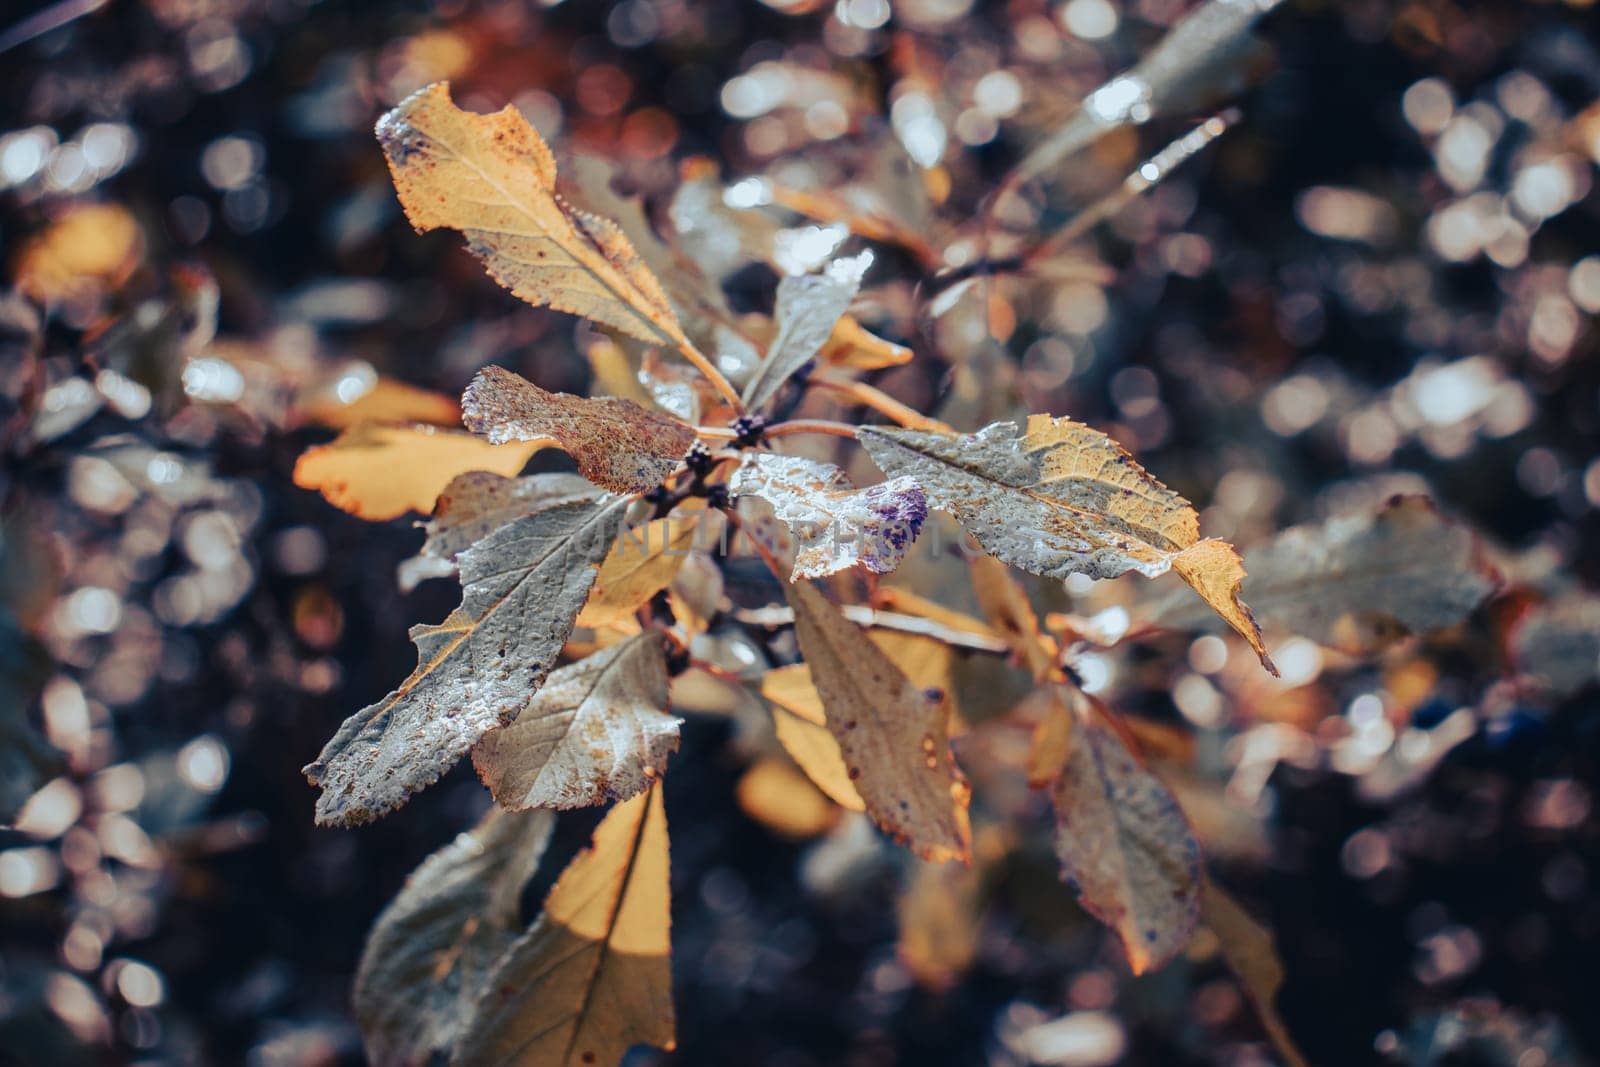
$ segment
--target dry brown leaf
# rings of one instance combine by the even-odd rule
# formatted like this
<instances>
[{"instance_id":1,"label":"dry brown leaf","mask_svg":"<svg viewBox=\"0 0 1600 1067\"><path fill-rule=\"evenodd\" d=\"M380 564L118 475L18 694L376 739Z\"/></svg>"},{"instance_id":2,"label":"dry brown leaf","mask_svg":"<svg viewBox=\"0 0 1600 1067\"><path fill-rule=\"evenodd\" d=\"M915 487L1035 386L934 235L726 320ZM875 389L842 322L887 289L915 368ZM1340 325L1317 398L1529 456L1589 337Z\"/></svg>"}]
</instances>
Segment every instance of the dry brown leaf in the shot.
<instances>
[{"instance_id":1,"label":"dry brown leaf","mask_svg":"<svg viewBox=\"0 0 1600 1067\"><path fill-rule=\"evenodd\" d=\"M762 679L762 694L772 706L776 736L784 749L817 787L840 806L853 811L865 811L865 804L851 779L838 743L827 727L820 696L812 683L809 666L795 664L770 670Z\"/></svg>"},{"instance_id":2,"label":"dry brown leaf","mask_svg":"<svg viewBox=\"0 0 1600 1067\"><path fill-rule=\"evenodd\" d=\"M553 441L572 456L585 478L615 492L640 492L658 485L677 468L696 438L694 428L667 415L651 412L628 400L611 397L591 399L549 392L502 368L492 366L480 371L463 395L463 421L468 428L497 444L509 441Z\"/></svg>"},{"instance_id":3,"label":"dry brown leaf","mask_svg":"<svg viewBox=\"0 0 1600 1067\"><path fill-rule=\"evenodd\" d=\"M840 808L829 800L803 773L781 758L762 758L753 763L740 778L736 788L736 798L742 812L779 836L793 840L805 840L819 836L832 828L840 818Z\"/></svg>"},{"instance_id":4,"label":"dry brown leaf","mask_svg":"<svg viewBox=\"0 0 1600 1067\"><path fill-rule=\"evenodd\" d=\"M451 481L465 472L482 471L509 477L518 473L536 450L555 443L547 439L494 445L468 434L423 427L395 427L364 425L347 430L329 444L310 447L299 457L293 474L296 486L317 490L334 506L365 519L381 522L411 511L429 514Z\"/></svg>"},{"instance_id":5,"label":"dry brown leaf","mask_svg":"<svg viewBox=\"0 0 1600 1067\"><path fill-rule=\"evenodd\" d=\"M1070 693L1060 684L1040 685L1032 695L1039 706L1039 718L1034 728L1027 760L1027 773L1029 785L1036 788L1046 786L1056 780L1070 756L1074 733L1075 720Z\"/></svg>"},{"instance_id":6,"label":"dry brown leaf","mask_svg":"<svg viewBox=\"0 0 1600 1067\"><path fill-rule=\"evenodd\" d=\"M571 633L577 613L586 598L598 564L612 543L627 503L624 497L552 507L502 526L459 556L462 604L439 625L416 625L410 633L420 655L417 668L395 691L347 719L304 774L323 790L315 812L319 825L358 825L398 808L413 793L433 783L487 732L512 720L544 682Z\"/></svg>"},{"instance_id":7,"label":"dry brown leaf","mask_svg":"<svg viewBox=\"0 0 1600 1067\"><path fill-rule=\"evenodd\" d=\"M1082 905L1118 933L1135 975L1166 964L1188 943L1198 919L1201 875L1199 851L1179 805L1162 781L1142 766L1117 733L1090 716L1075 722L1067 760L1051 791L1058 822L1056 848L1066 879L1078 888Z\"/></svg>"},{"instance_id":8,"label":"dry brown leaf","mask_svg":"<svg viewBox=\"0 0 1600 1067\"><path fill-rule=\"evenodd\" d=\"M555 194L556 167L548 145L511 104L491 116L461 111L450 101L448 83L441 82L417 91L380 119L376 130L407 217L419 232L445 227L461 230L471 250L499 283L533 306L548 306L606 324L647 342L675 347L689 345L660 285L619 228L609 221L574 210Z\"/></svg>"},{"instance_id":9,"label":"dry brown leaf","mask_svg":"<svg viewBox=\"0 0 1600 1067\"><path fill-rule=\"evenodd\" d=\"M1296 1046L1276 1008L1276 998L1284 980L1284 970L1270 931L1248 914L1233 897L1207 879L1202 889L1201 904L1201 921L1217 935L1223 957L1243 986L1275 1048L1289 1067L1308 1067L1308 1062Z\"/></svg>"},{"instance_id":10,"label":"dry brown leaf","mask_svg":"<svg viewBox=\"0 0 1600 1067\"><path fill-rule=\"evenodd\" d=\"M650 521L624 533L603 562L588 601L579 617L579 625L589 627L610 625L628 617L674 579L692 547L699 527L700 513L688 512Z\"/></svg>"},{"instance_id":11,"label":"dry brown leaf","mask_svg":"<svg viewBox=\"0 0 1600 1067\"><path fill-rule=\"evenodd\" d=\"M679 742L680 719L668 714L668 676L662 635L653 629L609 647L581 661L556 671L509 724L487 732L472 750L473 765L499 805L512 809L585 807L634 796L658 779Z\"/></svg>"},{"instance_id":12,"label":"dry brown leaf","mask_svg":"<svg viewBox=\"0 0 1600 1067\"><path fill-rule=\"evenodd\" d=\"M14 264L15 285L38 303L53 304L102 288L116 288L138 264L144 246L143 235L135 218L126 208L114 203L73 203L45 229L25 242Z\"/></svg>"},{"instance_id":13,"label":"dry brown leaf","mask_svg":"<svg viewBox=\"0 0 1600 1067\"><path fill-rule=\"evenodd\" d=\"M913 684L864 632L807 582L785 585L802 651L825 709L827 725L839 745L850 775L872 818L886 832L924 858L935 861L970 859L969 789L950 752L948 738L949 710L942 693L935 695Z\"/></svg>"},{"instance_id":14,"label":"dry brown leaf","mask_svg":"<svg viewBox=\"0 0 1600 1067\"><path fill-rule=\"evenodd\" d=\"M542 916L500 961L470 1017L451 1062L464 1067L493 1063L502 1067L588 1067L617 1064L634 1044L647 1044L671 1051L676 1046L670 955L669 838L659 785L611 810L596 829L592 844L566 868L545 900Z\"/></svg>"},{"instance_id":15,"label":"dry brown leaf","mask_svg":"<svg viewBox=\"0 0 1600 1067\"><path fill-rule=\"evenodd\" d=\"M1061 578L1074 573L1109 579L1133 570L1152 578L1173 569L1255 648L1265 667L1275 673L1249 609L1238 599L1238 582L1245 574L1232 547L1221 541L1200 541L1198 515L1186 500L1160 483L1109 437L1071 419L1032 415L1022 431L1015 423L997 422L974 434L960 435L883 427L860 427L857 435L879 466L892 476L909 475L923 488L931 505L954 515L985 550L1005 562L1045 577Z\"/></svg>"}]
</instances>

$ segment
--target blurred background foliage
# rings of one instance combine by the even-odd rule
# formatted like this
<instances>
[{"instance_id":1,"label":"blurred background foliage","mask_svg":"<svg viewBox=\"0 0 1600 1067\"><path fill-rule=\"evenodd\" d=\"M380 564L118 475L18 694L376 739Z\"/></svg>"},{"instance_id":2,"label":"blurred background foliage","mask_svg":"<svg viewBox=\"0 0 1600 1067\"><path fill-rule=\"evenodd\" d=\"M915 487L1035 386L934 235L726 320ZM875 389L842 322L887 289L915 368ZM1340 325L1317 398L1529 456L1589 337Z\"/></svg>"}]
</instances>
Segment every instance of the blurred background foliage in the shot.
<instances>
[{"instance_id":1,"label":"blurred background foliage","mask_svg":"<svg viewBox=\"0 0 1600 1067\"><path fill-rule=\"evenodd\" d=\"M1143 724L1223 880L1274 926L1288 975L1280 1008L1313 1063L1588 1063L1600 1049L1591 983L1600 940L1596 785L1600 551L1600 196L1600 41L1586 1L1288 0L1205 76L1015 188L999 183L1088 96L1148 52L1190 6L1181 0L630 0L563 3L258 0L72 0L8 5L0 29L0 224L8 289L0 301L1 817L0 1061L19 1063L359 1063L348 990L365 929L414 864L473 821L488 798L462 770L391 818L356 832L314 830L302 767L346 713L379 694L414 661L405 628L453 605L447 582L400 593L395 570L422 538L409 519L366 524L290 483L296 454L364 418L453 421L452 395L487 361L572 392L607 374L603 341L570 319L511 301L446 234L418 237L403 223L371 124L418 86L449 77L458 103L482 111L513 102L561 149L610 159L579 184L591 198L638 193L656 218L711 218L694 250L738 311L770 307L776 270L740 253L742 240L772 241L777 269L816 262L876 220L879 261L857 317L918 357L868 375L883 390L965 429L1023 410L1071 415L1109 432L1202 508L1205 531L1247 547L1279 530L1422 491L1480 531L1506 588L1465 625L1364 656L1277 634L1278 684L1218 636L1176 637L1080 662L1085 681ZM1047 851L980 819L974 871L926 869L877 840L867 824L753 777L748 707L704 693L669 777L679 1051L639 1053L639 1063L1248 1064L1271 1060L1248 1004L1206 940L1168 969L1134 981L1112 939L1079 911ZM956 746L984 804L1043 820L1041 804L998 770L1014 673L970 663L956 685L971 730ZM1160 147L1228 103L1232 128L1193 161L1022 273L1004 270L1011 245L1073 223ZM1138 592L1077 581L1032 589L1041 608L1106 610ZM745 234L736 208L759 208L783 239ZM556 850L571 854L593 824L564 822ZM932 594L967 609L971 592L932 581Z\"/></svg>"}]
</instances>

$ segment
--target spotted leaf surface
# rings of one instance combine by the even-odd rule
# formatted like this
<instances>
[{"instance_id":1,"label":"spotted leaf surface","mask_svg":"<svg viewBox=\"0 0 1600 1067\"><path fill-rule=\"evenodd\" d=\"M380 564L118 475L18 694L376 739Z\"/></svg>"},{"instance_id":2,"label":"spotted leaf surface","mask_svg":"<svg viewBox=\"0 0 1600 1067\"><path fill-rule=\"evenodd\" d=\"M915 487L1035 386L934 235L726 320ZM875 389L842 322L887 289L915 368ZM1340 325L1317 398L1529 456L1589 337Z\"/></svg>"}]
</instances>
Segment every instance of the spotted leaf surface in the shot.
<instances>
[{"instance_id":1,"label":"spotted leaf surface","mask_svg":"<svg viewBox=\"0 0 1600 1067\"><path fill-rule=\"evenodd\" d=\"M861 427L857 435L879 466L892 476L909 476L924 489L931 506L952 513L987 552L1012 565L1052 579L1079 572L1095 578L1113 578L1133 570L1150 578L1175 570L1232 627L1249 641L1270 671L1271 667L1256 623L1237 593L1245 572L1236 552L1226 542L1199 539L1198 515L1183 497L1164 486L1109 437L1073 420L1033 414L1022 428L1011 422L997 422L976 433L963 435L880 427Z\"/></svg>"},{"instance_id":2,"label":"spotted leaf surface","mask_svg":"<svg viewBox=\"0 0 1600 1067\"><path fill-rule=\"evenodd\" d=\"M802 653L825 712L827 728L838 744L848 772L871 818L887 833L927 860L967 860L970 854L969 789L950 752L948 737L949 708L942 694L915 685L864 632L807 581L785 585Z\"/></svg>"},{"instance_id":3,"label":"spotted leaf surface","mask_svg":"<svg viewBox=\"0 0 1600 1067\"><path fill-rule=\"evenodd\" d=\"M825 576L859 564L874 573L886 573L897 568L928 515L926 496L912 479L903 477L864 489L855 489L838 467L806 458L765 453L748 453L729 484L734 494L755 496L767 501L795 535L796 551L792 580Z\"/></svg>"},{"instance_id":4,"label":"spotted leaf surface","mask_svg":"<svg viewBox=\"0 0 1600 1067\"><path fill-rule=\"evenodd\" d=\"M567 640L602 559L613 542L627 501L616 498L563 505L505 524L459 556L463 601L440 625L417 625L410 634L419 651L419 666L394 692L350 717L304 773L322 789L315 814L320 825L357 825L400 807L410 795L432 783L487 732L512 720L546 679Z\"/></svg>"},{"instance_id":5,"label":"spotted leaf surface","mask_svg":"<svg viewBox=\"0 0 1600 1067\"><path fill-rule=\"evenodd\" d=\"M367 938L355 981L354 1006L369 1060L375 1064L426 1064L435 1053L448 1052L460 1037L462 1021L478 997L490 969L522 932L518 901L544 853L555 819L547 812L507 813L493 808L478 825L432 855L409 876L404 887L379 916Z\"/></svg>"},{"instance_id":6,"label":"spotted leaf surface","mask_svg":"<svg viewBox=\"0 0 1600 1067\"><path fill-rule=\"evenodd\" d=\"M675 469L696 439L694 428L672 417L650 411L628 400L611 397L589 399L547 391L509 371L491 365L475 377L463 396L464 425L496 444L511 441L552 440L573 457L585 478L615 492L640 492L658 485Z\"/></svg>"},{"instance_id":7,"label":"spotted leaf surface","mask_svg":"<svg viewBox=\"0 0 1600 1067\"><path fill-rule=\"evenodd\" d=\"M486 734L473 749L473 764L498 803L510 809L547 808L572 809L635 796L659 776L679 742L680 719L668 714L668 675L661 634L649 630L557 671L509 724Z\"/></svg>"},{"instance_id":8,"label":"spotted leaf surface","mask_svg":"<svg viewBox=\"0 0 1600 1067\"><path fill-rule=\"evenodd\" d=\"M1188 942L1198 919L1202 874L1199 849L1177 802L1165 785L1142 765L1116 733L1090 717L1077 722L1063 769L1050 789L1057 818L1056 850L1065 878L1077 887L1082 906L1115 930L1124 945L1135 974L1164 965Z\"/></svg>"},{"instance_id":9,"label":"spotted leaf surface","mask_svg":"<svg viewBox=\"0 0 1600 1067\"><path fill-rule=\"evenodd\" d=\"M591 845L566 868L546 898L542 915L500 960L468 1020L451 1062L458 1065L495 1064L504 1067L583 1067L619 1063L632 1045L649 1044L671 1051L675 1044L670 951L669 839L660 786L614 807L597 828Z\"/></svg>"},{"instance_id":10,"label":"spotted leaf surface","mask_svg":"<svg viewBox=\"0 0 1600 1067\"><path fill-rule=\"evenodd\" d=\"M548 145L512 105L488 116L459 110L450 99L448 83L440 82L417 91L379 120L376 130L406 215L419 232L445 227L460 230L494 279L526 302L586 317L648 342L677 347L685 339L661 285L619 228L610 221L575 210L555 194L556 166Z\"/></svg>"}]
</instances>

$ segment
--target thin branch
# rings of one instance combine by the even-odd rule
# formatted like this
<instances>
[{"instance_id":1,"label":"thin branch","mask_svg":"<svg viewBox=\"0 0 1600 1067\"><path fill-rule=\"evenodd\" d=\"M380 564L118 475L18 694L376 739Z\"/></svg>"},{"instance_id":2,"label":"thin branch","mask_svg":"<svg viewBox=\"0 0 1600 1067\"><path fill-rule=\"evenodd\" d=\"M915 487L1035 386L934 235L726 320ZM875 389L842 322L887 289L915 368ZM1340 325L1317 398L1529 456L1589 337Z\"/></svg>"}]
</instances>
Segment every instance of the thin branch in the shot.
<instances>
[{"instance_id":1,"label":"thin branch","mask_svg":"<svg viewBox=\"0 0 1600 1067\"><path fill-rule=\"evenodd\" d=\"M110 0L63 0L33 15L16 22L0 36L0 54L16 48L84 16L92 13L105 6Z\"/></svg>"},{"instance_id":2,"label":"thin branch","mask_svg":"<svg viewBox=\"0 0 1600 1067\"><path fill-rule=\"evenodd\" d=\"M829 377L821 373L813 373L808 380L811 385L837 394L855 404L873 409L904 427L932 432L953 433L953 428L942 422L924 415L872 386L856 380Z\"/></svg>"},{"instance_id":3,"label":"thin branch","mask_svg":"<svg viewBox=\"0 0 1600 1067\"><path fill-rule=\"evenodd\" d=\"M878 610L864 605L840 605L844 615L857 624L871 628L879 628L931 638L952 647L994 655L1010 655L1011 647L1005 641L955 629L926 618ZM749 625L771 627L791 625L794 621L794 611L786 606L771 606L763 608L743 609L734 612L734 619Z\"/></svg>"},{"instance_id":4,"label":"thin branch","mask_svg":"<svg viewBox=\"0 0 1600 1067\"><path fill-rule=\"evenodd\" d=\"M712 385L729 403L738 414L743 412L742 402L737 391L723 374L689 340L685 339L678 344L678 350Z\"/></svg>"}]
</instances>

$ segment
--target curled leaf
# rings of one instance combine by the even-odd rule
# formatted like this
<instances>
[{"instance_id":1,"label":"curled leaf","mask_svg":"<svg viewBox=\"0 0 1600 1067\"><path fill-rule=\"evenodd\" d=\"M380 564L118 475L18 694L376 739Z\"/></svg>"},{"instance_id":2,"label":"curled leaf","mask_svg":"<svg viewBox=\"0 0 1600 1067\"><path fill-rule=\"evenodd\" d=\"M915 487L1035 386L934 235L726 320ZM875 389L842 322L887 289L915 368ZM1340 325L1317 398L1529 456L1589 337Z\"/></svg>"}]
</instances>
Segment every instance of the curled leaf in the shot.
<instances>
[{"instance_id":1,"label":"curled leaf","mask_svg":"<svg viewBox=\"0 0 1600 1067\"><path fill-rule=\"evenodd\" d=\"M744 391L743 400L746 406L755 409L764 406L792 376L819 353L857 293L862 278L872 261L871 252L863 252L855 256L831 261L821 274L785 277L779 284L775 312L778 331L764 359Z\"/></svg>"},{"instance_id":2,"label":"curled leaf","mask_svg":"<svg viewBox=\"0 0 1600 1067\"><path fill-rule=\"evenodd\" d=\"M676 347L687 342L661 286L619 228L609 221L574 210L555 194L556 167L548 146L513 105L489 116L462 111L450 100L448 83L440 82L417 91L380 119L376 129L405 213L418 232L447 227L462 231L471 250L499 283L533 306L547 306L601 322L647 342Z\"/></svg>"},{"instance_id":3,"label":"curled leaf","mask_svg":"<svg viewBox=\"0 0 1600 1067\"><path fill-rule=\"evenodd\" d=\"M402 805L411 794L432 783L487 732L515 718L554 666L593 581L597 565L613 541L627 501L621 498L558 506L505 524L458 557L464 599L442 624L413 626L411 636L419 651L419 666L394 692L350 717L305 772L310 782L323 788L315 810L318 824L350 826L369 821Z\"/></svg>"},{"instance_id":4,"label":"curled leaf","mask_svg":"<svg viewBox=\"0 0 1600 1067\"><path fill-rule=\"evenodd\" d=\"M1160 779L1143 767L1116 733L1089 716L1076 723L1064 767L1050 790L1057 817L1056 851L1066 878L1077 886L1083 906L1119 934L1135 974L1165 965L1187 944L1198 920L1202 873L1199 850L1177 801Z\"/></svg>"},{"instance_id":5,"label":"curled leaf","mask_svg":"<svg viewBox=\"0 0 1600 1067\"><path fill-rule=\"evenodd\" d=\"M506 1067L583 1067L619 1063L631 1046L644 1043L670 1050L675 1046L670 953L669 839L659 786L613 808L597 827L591 846L566 868L545 900L542 915L500 960L470 1016L451 1061L458 1065L497 1064Z\"/></svg>"},{"instance_id":6,"label":"curled leaf","mask_svg":"<svg viewBox=\"0 0 1600 1067\"><path fill-rule=\"evenodd\" d=\"M849 775L874 822L921 857L935 861L968 860L970 854L969 789L950 752L948 738L949 710L943 694L919 688L853 623L807 581L784 586L794 613L798 641L825 710L827 726L839 746Z\"/></svg>"},{"instance_id":7,"label":"curled leaf","mask_svg":"<svg viewBox=\"0 0 1600 1067\"><path fill-rule=\"evenodd\" d=\"M511 441L553 441L574 458L582 475L599 486L618 492L640 492L658 485L676 468L697 437L693 428L677 419L648 410L628 400L611 397L591 399L547 391L509 371L493 366L482 369L469 385L463 397L464 424L496 444Z\"/></svg>"},{"instance_id":8,"label":"curled leaf","mask_svg":"<svg viewBox=\"0 0 1600 1067\"><path fill-rule=\"evenodd\" d=\"M875 573L886 573L897 568L928 515L925 495L912 479L902 477L864 489L855 489L838 467L806 458L765 453L747 453L729 484L734 494L755 496L767 501L795 535L796 553L791 580L826 576L859 564Z\"/></svg>"},{"instance_id":9,"label":"curled leaf","mask_svg":"<svg viewBox=\"0 0 1600 1067\"><path fill-rule=\"evenodd\" d=\"M535 451L553 443L549 438L492 445L468 434L425 427L393 427L367 424L346 431L329 444L310 447L298 458L293 475L296 486L319 491L334 506L368 520L383 521L411 511L431 513L440 495L457 475L478 470L501 476L517 475Z\"/></svg>"},{"instance_id":10,"label":"curled leaf","mask_svg":"<svg viewBox=\"0 0 1600 1067\"><path fill-rule=\"evenodd\" d=\"M548 812L508 813L493 808L476 827L430 856L410 875L401 891L379 916L367 938L355 980L354 1009L370 1062L380 1065L421 1065L452 1049L492 967L521 931L519 899L543 855L555 820Z\"/></svg>"},{"instance_id":11,"label":"curled leaf","mask_svg":"<svg viewBox=\"0 0 1600 1067\"><path fill-rule=\"evenodd\" d=\"M1109 437L1071 419L1032 415L1021 430L1014 423L997 422L974 434L959 435L882 427L861 427L857 435L879 466L893 476L910 476L923 488L931 505L954 515L985 550L1005 562L1045 577L1061 578L1074 573L1109 579L1134 570L1150 578L1175 569L1257 652L1266 668L1274 671L1253 618L1237 594L1244 571L1232 547L1221 541L1200 541L1198 515L1183 497L1164 486Z\"/></svg>"},{"instance_id":12,"label":"curled leaf","mask_svg":"<svg viewBox=\"0 0 1600 1067\"><path fill-rule=\"evenodd\" d=\"M473 764L498 803L510 809L545 808L571 809L634 796L659 777L678 745L681 720L668 714L668 676L661 634L647 631L556 671L509 724L486 734L472 750Z\"/></svg>"}]
</instances>

